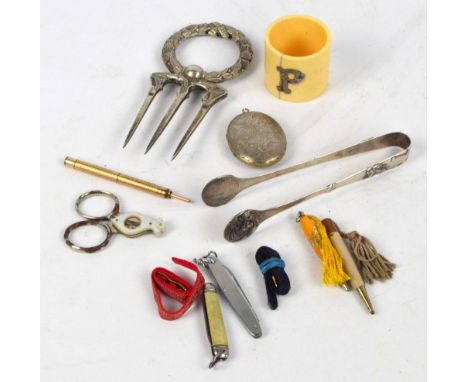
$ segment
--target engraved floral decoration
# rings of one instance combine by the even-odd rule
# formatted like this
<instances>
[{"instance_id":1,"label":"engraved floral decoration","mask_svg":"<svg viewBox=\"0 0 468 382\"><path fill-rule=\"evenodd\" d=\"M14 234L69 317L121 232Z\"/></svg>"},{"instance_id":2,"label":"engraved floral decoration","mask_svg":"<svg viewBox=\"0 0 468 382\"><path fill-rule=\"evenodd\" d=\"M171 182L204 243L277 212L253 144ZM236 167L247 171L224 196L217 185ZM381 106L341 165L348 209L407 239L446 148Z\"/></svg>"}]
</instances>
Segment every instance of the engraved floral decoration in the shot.
<instances>
[{"instance_id":1,"label":"engraved floral decoration","mask_svg":"<svg viewBox=\"0 0 468 382\"><path fill-rule=\"evenodd\" d=\"M247 210L239 214L234 217L227 226L224 232L224 236L227 240L231 242L235 242L247 237L251 235L257 228L260 223L259 218L257 211L253 210Z\"/></svg>"}]
</instances>

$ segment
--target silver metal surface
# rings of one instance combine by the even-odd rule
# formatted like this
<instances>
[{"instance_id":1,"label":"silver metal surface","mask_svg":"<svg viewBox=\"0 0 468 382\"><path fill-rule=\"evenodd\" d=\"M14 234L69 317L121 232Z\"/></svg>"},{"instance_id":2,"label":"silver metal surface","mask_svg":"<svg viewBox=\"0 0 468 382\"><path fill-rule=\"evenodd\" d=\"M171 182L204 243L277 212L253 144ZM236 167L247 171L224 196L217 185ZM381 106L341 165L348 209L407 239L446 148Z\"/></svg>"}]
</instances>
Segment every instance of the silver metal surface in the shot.
<instances>
[{"instance_id":1,"label":"silver metal surface","mask_svg":"<svg viewBox=\"0 0 468 382\"><path fill-rule=\"evenodd\" d=\"M276 163L282 159L285 153L287 144L286 137L281 127L273 118L266 114L259 112L252 112L247 109L243 109L241 114L235 117L230 123L228 127L226 136L230 150L237 159L253 167L268 167Z\"/></svg>"},{"instance_id":2,"label":"silver metal surface","mask_svg":"<svg viewBox=\"0 0 468 382\"><path fill-rule=\"evenodd\" d=\"M120 207L119 199L113 194L111 192L99 190L93 190L84 193L78 197L75 203L75 209L78 214L82 217L88 220L105 220L110 219L115 216L119 213ZM95 216L86 214L80 210L80 205L86 200L96 196L102 196L111 199L114 203L113 207L109 213L101 216Z\"/></svg>"},{"instance_id":3,"label":"silver metal surface","mask_svg":"<svg viewBox=\"0 0 468 382\"><path fill-rule=\"evenodd\" d=\"M262 332L258 318L251 305L247 297L233 274L219 259L217 255L214 251L211 251L202 258L194 259L194 261L197 265L205 267L209 269L223 294L245 326L249 333L255 338L261 337Z\"/></svg>"},{"instance_id":4,"label":"silver metal surface","mask_svg":"<svg viewBox=\"0 0 468 382\"><path fill-rule=\"evenodd\" d=\"M93 253L107 246L113 234L120 233L127 237L137 237L148 232L153 232L154 236L159 236L163 234L165 229L164 221L160 218L150 218L135 212L123 213L119 213L120 204L118 197L108 191L94 190L85 193L79 196L75 204L75 209L80 216L87 220L74 223L67 227L64 233L64 239L67 245L73 249L88 253ZM104 231L106 236L102 242L94 246L88 247L80 246L72 242L70 237L73 232L83 226L96 226ZM114 201L114 206L108 214L100 216L89 215L81 211L80 206L83 201L95 196L101 196L109 198Z\"/></svg>"},{"instance_id":5,"label":"silver metal surface","mask_svg":"<svg viewBox=\"0 0 468 382\"><path fill-rule=\"evenodd\" d=\"M67 227L64 233L64 239L67 245L73 249L79 251L88 253L92 253L97 251L107 246L113 234L113 231L111 226L100 221L94 220L86 220L84 221L76 222ZM96 226L105 231L106 236L102 242L95 246L89 247L84 247L73 243L69 238L72 232L84 226L89 226L87 225Z\"/></svg>"},{"instance_id":6,"label":"silver metal surface","mask_svg":"<svg viewBox=\"0 0 468 382\"><path fill-rule=\"evenodd\" d=\"M179 90L175 99L164 116L146 148L146 153L151 149L165 129L183 102L195 88L205 92L202 98L202 104L200 109L174 152L173 159L177 156L208 112L215 104L227 96L227 90L215 84L238 77L249 65L253 54L251 44L243 33L232 27L218 23L207 23L188 26L173 34L165 43L162 50L162 58L170 73L152 73L151 78L151 86L146 98L137 115L125 140L123 147L125 147L131 139L149 107L157 94L169 83L174 83L180 86ZM231 40L238 45L240 52L238 60L230 67L221 71L206 72L200 67L196 65L183 66L176 58L176 49L182 41L199 36L209 36Z\"/></svg>"},{"instance_id":7,"label":"silver metal surface","mask_svg":"<svg viewBox=\"0 0 468 382\"><path fill-rule=\"evenodd\" d=\"M212 346L212 351L213 357L209 364L210 369L214 367L219 360L224 361L228 359L229 355L229 348L226 346L221 345L217 346Z\"/></svg>"},{"instance_id":8,"label":"silver metal surface","mask_svg":"<svg viewBox=\"0 0 468 382\"><path fill-rule=\"evenodd\" d=\"M209 195L216 195L212 199L208 199L211 203L229 201L240 191L255 184L301 169L322 163L355 155L393 146L401 148L398 153L349 176L332 183L303 197L277 207L261 210L248 209L234 216L225 228L224 236L227 241L234 242L244 239L252 234L262 222L277 214L314 197L361 180L366 179L400 165L405 162L408 156L411 142L409 137L403 133L396 132L384 135L314 159L307 162L255 178L245 179L239 179L229 176L218 178L210 182L202 192L206 195L202 198L205 202ZM224 184L233 185L232 189L223 190ZM221 188L222 192L214 193L212 189L217 187ZM204 193L209 186L211 193ZM224 177L227 181L222 181Z\"/></svg>"}]
</instances>

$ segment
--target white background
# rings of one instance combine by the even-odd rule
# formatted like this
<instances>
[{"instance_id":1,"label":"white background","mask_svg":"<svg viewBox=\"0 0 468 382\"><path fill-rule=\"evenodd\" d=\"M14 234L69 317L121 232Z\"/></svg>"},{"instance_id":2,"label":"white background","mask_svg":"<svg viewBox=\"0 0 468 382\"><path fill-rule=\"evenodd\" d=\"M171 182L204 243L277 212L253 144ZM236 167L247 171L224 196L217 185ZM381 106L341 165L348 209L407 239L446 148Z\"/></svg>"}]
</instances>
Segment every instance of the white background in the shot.
<instances>
[{"instance_id":1,"label":"white background","mask_svg":"<svg viewBox=\"0 0 468 382\"><path fill-rule=\"evenodd\" d=\"M202 1L196 2L49 1L42 4L42 118L41 156L42 376L44 381L128 381L206 379L213 373L228 380L255 376L258 381L286 378L293 380L414 381L425 380L426 255L425 4L421 1L338 1L294 2ZM295 222L296 208L267 221L253 237L236 244L225 243L222 234L225 224L236 213L246 208L267 208L295 198L382 157L382 153L335 163L263 184L240 195L229 205L212 210L200 201L200 191L209 179L227 173L250 177L264 172L246 167L231 155L224 137L228 122L245 107L269 113L284 127L288 140L288 152L278 168L391 131L403 131L412 138L413 146L408 162L396 170L305 203L299 209L323 218L330 216L346 231L355 229L370 238L381 252L399 265L392 281L367 287L378 314L369 317L356 296L320 285L320 264ZM124 137L148 89L150 72L165 70L159 53L167 36L190 23L220 21L242 30L252 42L256 58L246 74L223 85L229 92L229 97L214 108L174 163L168 160L192 118L199 101L195 96L186 102L150 153L143 157L144 148L171 99L170 90L159 94L129 146L121 150ZM258 341L249 336L227 304L222 305L233 355L213 371L207 370L210 353L199 303L175 323L159 319L148 278L153 267L164 266L180 272L171 263L172 256L190 259L214 249L239 279L261 319L264 335ZM323 20L333 33L330 87L320 99L306 104L292 104L276 100L263 88L263 32L275 18L292 13L310 14ZM78 194L91 189L106 189L120 196L123 212L134 210L152 216L161 216L167 221L168 233L162 238L146 236L133 240L115 236L105 251L92 255L77 254L63 245L63 229L78 218L72 207ZM163 200L64 168L62 162L67 154L168 186L196 200L193 205ZM288 295L280 298L277 312L267 308L263 280L253 258L257 247L266 244L277 249L285 260L293 288ZM177 55L184 64L196 63L209 70L227 66L236 59L236 47L224 41L198 39L182 45Z\"/></svg>"}]
</instances>

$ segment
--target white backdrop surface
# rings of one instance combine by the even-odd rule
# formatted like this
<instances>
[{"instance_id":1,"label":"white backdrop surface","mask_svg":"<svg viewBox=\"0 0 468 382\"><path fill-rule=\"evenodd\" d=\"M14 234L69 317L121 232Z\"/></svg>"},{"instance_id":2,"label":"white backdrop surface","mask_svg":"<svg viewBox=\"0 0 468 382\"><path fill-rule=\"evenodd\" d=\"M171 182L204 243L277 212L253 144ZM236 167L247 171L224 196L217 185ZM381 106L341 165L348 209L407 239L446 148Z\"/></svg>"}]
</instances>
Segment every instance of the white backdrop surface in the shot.
<instances>
[{"instance_id":1,"label":"white backdrop surface","mask_svg":"<svg viewBox=\"0 0 468 382\"><path fill-rule=\"evenodd\" d=\"M425 58L426 16L424 1L349 0L295 1L133 1L42 0L41 110L41 335L42 381L200 381L212 378L264 381L424 381L426 365L426 66ZM224 136L229 121L245 107L270 114L283 126L288 140L287 154L274 170L392 131L404 131L414 142L408 163L385 174L304 203L268 221L251 238L232 245L223 239L223 227L234 214L248 208L265 208L291 200L363 167L371 159L382 159L382 153L330 164L263 184L240 195L229 204L215 209L204 206L199 193L211 178L228 173L246 177L264 173L241 164L230 153ZM167 37L186 25L214 21L225 23L242 30L253 44L255 58L245 75L224 84L230 95L211 111L175 162L169 159L201 100L193 96L182 107L150 153L144 157L144 148L173 96L174 88L159 94L126 150L120 148L132 121L149 87L149 74L166 70L159 54ZM211 355L199 302L180 319L172 322L159 319L150 284L150 271L158 265L182 272L171 263L171 256L193 259L213 249L237 276L260 317L264 335L259 339L251 338L227 304L222 304L232 352L229 360L208 371L207 365ZM333 35L329 88L322 97L310 103L294 104L274 99L263 87L263 35L267 26L278 17L296 13L308 14L325 21ZM357 296L321 285L321 266L294 219L298 210L337 221L345 232L355 229L369 237L383 254L398 264L393 280L367 287L377 313L369 317ZM105 250L91 255L72 252L61 239L66 226L78 219L73 207L76 196L93 188L112 191L121 199L121 210L163 217L167 222L167 234L159 239L148 235L133 240L116 235ZM165 200L64 168L62 159L69 155L167 186L194 199L193 205ZM266 244L280 251L293 286L289 294L279 298L279 309L273 312L267 307L263 279L253 257L257 248ZM213 70L229 65L237 58L237 47L227 42L201 38L182 45L178 51L180 61Z\"/></svg>"}]
</instances>

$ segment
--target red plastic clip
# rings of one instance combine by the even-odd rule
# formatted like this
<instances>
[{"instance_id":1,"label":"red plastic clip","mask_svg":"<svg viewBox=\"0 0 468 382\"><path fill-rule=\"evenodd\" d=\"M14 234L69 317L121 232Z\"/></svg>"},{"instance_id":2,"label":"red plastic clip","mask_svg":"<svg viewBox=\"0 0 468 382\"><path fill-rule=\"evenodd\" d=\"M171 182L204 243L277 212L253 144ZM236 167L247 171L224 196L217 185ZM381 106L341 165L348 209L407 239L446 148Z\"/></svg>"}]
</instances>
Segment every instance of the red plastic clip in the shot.
<instances>
[{"instance_id":1,"label":"red plastic clip","mask_svg":"<svg viewBox=\"0 0 468 382\"><path fill-rule=\"evenodd\" d=\"M196 279L193 285L189 283L183 278L172 272L164 268L160 267L155 268L151 274L151 281L155 300L158 306L160 317L166 320L175 320L181 317L190 307L202 291L205 282L203 276L196 265L186 260L173 257L173 262L192 270L196 273ZM177 311L173 312L166 310L163 305L160 290L169 297L183 304Z\"/></svg>"}]
</instances>

